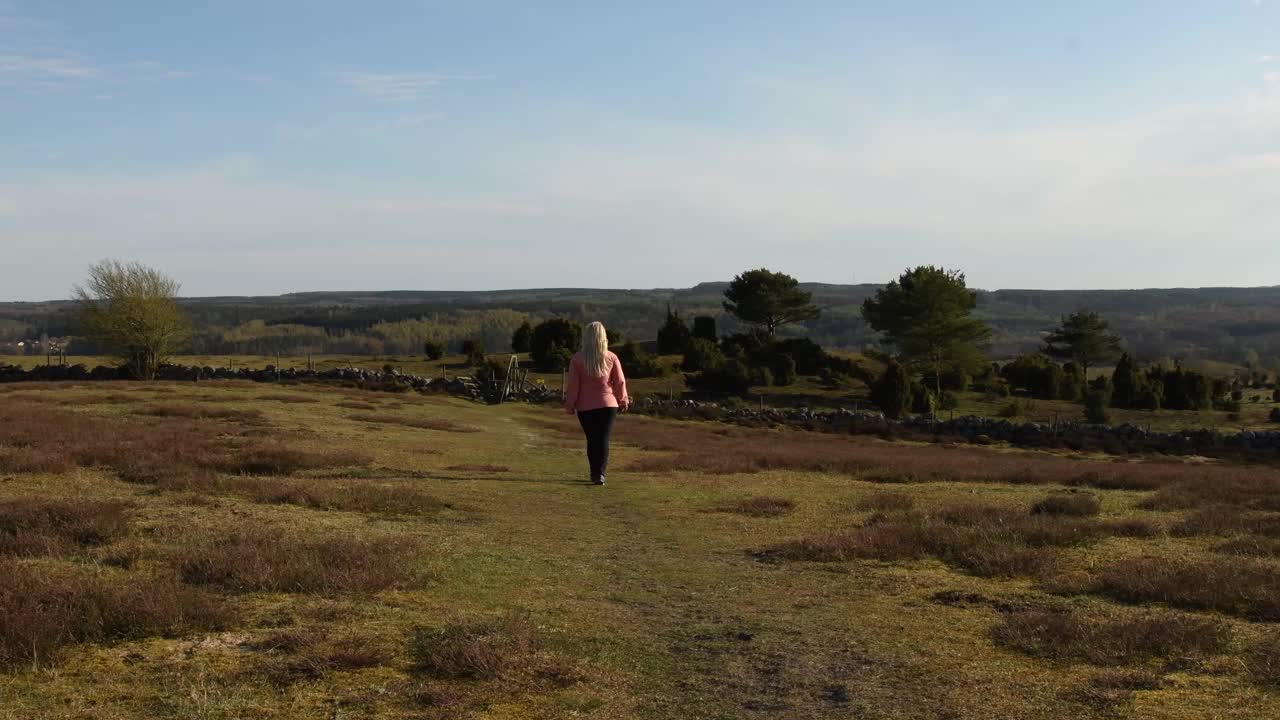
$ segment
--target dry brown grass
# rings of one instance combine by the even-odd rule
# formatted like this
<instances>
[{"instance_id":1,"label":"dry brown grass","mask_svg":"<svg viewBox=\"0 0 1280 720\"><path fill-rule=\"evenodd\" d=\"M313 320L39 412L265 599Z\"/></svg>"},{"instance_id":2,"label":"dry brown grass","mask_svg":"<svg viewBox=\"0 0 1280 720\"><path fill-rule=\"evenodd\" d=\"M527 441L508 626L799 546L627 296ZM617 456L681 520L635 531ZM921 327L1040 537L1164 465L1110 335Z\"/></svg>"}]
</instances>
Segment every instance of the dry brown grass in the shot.
<instances>
[{"instance_id":1,"label":"dry brown grass","mask_svg":"<svg viewBox=\"0 0 1280 720\"><path fill-rule=\"evenodd\" d=\"M1263 514L1242 510L1239 506L1215 505L1196 510L1171 527L1171 534L1179 536L1226 536L1246 533L1267 538L1280 538L1280 514L1270 513Z\"/></svg>"},{"instance_id":2,"label":"dry brown grass","mask_svg":"<svg viewBox=\"0 0 1280 720\"><path fill-rule=\"evenodd\" d=\"M108 544L124 534L127 528L129 504L117 500L73 499L53 499L37 497L22 497L0 501L0 555L54 555L70 553L82 548Z\"/></svg>"},{"instance_id":3,"label":"dry brown grass","mask_svg":"<svg viewBox=\"0 0 1280 720\"><path fill-rule=\"evenodd\" d=\"M914 505L914 498L910 495L900 492L876 492L860 500L857 505L858 509L866 511L893 512L904 512L912 509Z\"/></svg>"},{"instance_id":4,"label":"dry brown grass","mask_svg":"<svg viewBox=\"0 0 1280 720\"><path fill-rule=\"evenodd\" d=\"M1226 555L1246 556L1264 558L1280 558L1280 539L1247 536L1226 541L1216 546L1214 552Z\"/></svg>"},{"instance_id":5,"label":"dry brown grass","mask_svg":"<svg viewBox=\"0 0 1280 720\"><path fill-rule=\"evenodd\" d=\"M22 664L39 666L54 662L62 648L75 643L103 643L152 636L172 636L224 627L230 616L213 596L182 585L171 579L144 577L123 577L68 567L26 564L0 557L0 637L0 668Z\"/></svg>"},{"instance_id":6,"label":"dry brown grass","mask_svg":"<svg viewBox=\"0 0 1280 720\"><path fill-rule=\"evenodd\" d=\"M881 523L852 529L842 532L823 533L771 546L757 553L763 560L835 562L857 559L873 559L885 561L900 561L922 559L930 554L932 537L928 528L921 524L909 523Z\"/></svg>"},{"instance_id":7,"label":"dry brown grass","mask_svg":"<svg viewBox=\"0 0 1280 720\"><path fill-rule=\"evenodd\" d=\"M528 662L538 648L538 639L533 625L526 614L512 613L499 618L486 620L454 622L436 629L418 628L412 632L409 639L409 653L419 671L440 678L492 679L500 676Z\"/></svg>"},{"instance_id":8,"label":"dry brown grass","mask_svg":"<svg viewBox=\"0 0 1280 720\"><path fill-rule=\"evenodd\" d=\"M941 549L940 558L949 564L979 577L1039 577L1047 575L1057 568L1058 559L1055 553L1043 547L1026 547L994 541L981 541L971 544L956 543Z\"/></svg>"},{"instance_id":9,"label":"dry brown grass","mask_svg":"<svg viewBox=\"0 0 1280 720\"><path fill-rule=\"evenodd\" d=\"M1223 653L1228 647L1231 637L1230 627L1226 622L1167 611L1147 611L1127 617L1093 617L1072 611L1027 610L1008 613L992 631L992 637L998 645L1032 656L1061 660L1081 661L1097 665L1124 665L1156 660L1178 664Z\"/></svg>"},{"instance_id":10,"label":"dry brown grass","mask_svg":"<svg viewBox=\"0 0 1280 720\"><path fill-rule=\"evenodd\" d=\"M1118 708L1131 702L1136 691L1154 690L1164 686L1164 678L1158 673L1139 668L1108 668L1095 673L1086 683L1076 688L1071 695L1077 701L1100 709L1112 716Z\"/></svg>"},{"instance_id":11,"label":"dry brown grass","mask_svg":"<svg viewBox=\"0 0 1280 720\"><path fill-rule=\"evenodd\" d=\"M287 475L304 471L365 465L370 457L354 451L317 452L293 446L286 441L287 436L267 437L234 425L182 416L151 420L136 418L110 418L41 405L6 405L0 408L0 471L62 473L76 467L111 469L126 481L179 490L200 490L216 484L216 472L238 475Z\"/></svg>"},{"instance_id":12,"label":"dry brown grass","mask_svg":"<svg viewBox=\"0 0 1280 720\"><path fill-rule=\"evenodd\" d=\"M345 400L335 403L336 407L347 409L370 411L375 411L380 408L376 405L368 402L355 400Z\"/></svg>"},{"instance_id":13,"label":"dry brown grass","mask_svg":"<svg viewBox=\"0 0 1280 720\"><path fill-rule=\"evenodd\" d=\"M361 452L348 450L326 452L306 450L290 446L278 441L263 440L249 443L237 448L235 452L229 455L216 456L205 461L204 466L227 473L251 475L287 475L304 471L365 465L370 461L369 456Z\"/></svg>"},{"instance_id":14,"label":"dry brown grass","mask_svg":"<svg viewBox=\"0 0 1280 720\"><path fill-rule=\"evenodd\" d=\"M510 468L504 465L490 464L457 464L446 467L447 470L462 472L491 473L503 473L510 472Z\"/></svg>"},{"instance_id":15,"label":"dry brown grass","mask_svg":"<svg viewBox=\"0 0 1280 720\"><path fill-rule=\"evenodd\" d=\"M389 424L415 428L441 431L466 433L479 432L480 428L462 424L447 419L406 417L387 413L363 413L346 416L349 420L377 424Z\"/></svg>"},{"instance_id":16,"label":"dry brown grass","mask_svg":"<svg viewBox=\"0 0 1280 720\"><path fill-rule=\"evenodd\" d=\"M299 538L286 535L284 529L254 528L205 538L174 553L173 561L185 582L197 585L213 585L237 592L260 591L285 592L374 592L407 585L413 577L415 545L400 538L361 539L344 537Z\"/></svg>"},{"instance_id":17,"label":"dry brown grass","mask_svg":"<svg viewBox=\"0 0 1280 720\"><path fill-rule=\"evenodd\" d=\"M757 496L736 501L728 502L715 507L715 511L746 515L752 517L776 517L791 512L795 506L793 501L787 499L767 496Z\"/></svg>"},{"instance_id":18,"label":"dry brown grass","mask_svg":"<svg viewBox=\"0 0 1280 720\"><path fill-rule=\"evenodd\" d=\"M1157 521L1145 518L1113 518L1099 521L1099 526L1105 535L1120 537L1145 538L1152 538L1162 535L1165 531L1162 525Z\"/></svg>"},{"instance_id":19,"label":"dry brown grass","mask_svg":"<svg viewBox=\"0 0 1280 720\"><path fill-rule=\"evenodd\" d=\"M400 514L422 514L436 512L451 508L451 504L419 488L402 484L394 485L312 478L304 479L235 477L217 481L207 489L231 493L262 503L287 504L323 510Z\"/></svg>"},{"instance_id":20,"label":"dry brown grass","mask_svg":"<svg viewBox=\"0 0 1280 720\"><path fill-rule=\"evenodd\" d=\"M1048 496L1036 502L1031 508L1032 514L1042 514L1058 516L1085 517L1097 515L1101 508L1101 502L1097 496L1086 493L1070 492L1072 493L1056 493Z\"/></svg>"},{"instance_id":21,"label":"dry brown grass","mask_svg":"<svg viewBox=\"0 0 1280 720\"><path fill-rule=\"evenodd\" d=\"M1280 688L1280 632L1269 630L1257 639L1248 644L1243 655L1243 660L1245 668L1251 681L1262 686L1272 688Z\"/></svg>"},{"instance_id":22,"label":"dry brown grass","mask_svg":"<svg viewBox=\"0 0 1280 720\"><path fill-rule=\"evenodd\" d=\"M298 394L277 393L275 394L265 394L256 396L254 399L260 401L267 401L278 402L288 404L307 404L318 403L319 400L310 396Z\"/></svg>"},{"instance_id":23,"label":"dry brown grass","mask_svg":"<svg viewBox=\"0 0 1280 720\"><path fill-rule=\"evenodd\" d=\"M1210 506L1235 506L1257 510L1267 510L1280 511L1280 474L1274 468L1240 467L1228 472L1204 472L1201 476L1188 478L1162 488L1141 505L1147 509L1164 510L1194 509Z\"/></svg>"},{"instance_id":24,"label":"dry brown grass","mask_svg":"<svg viewBox=\"0 0 1280 720\"><path fill-rule=\"evenodd\" d=\"M333 672L356 670L389 664L393 659L393 654L388 647L375 638L347 633L335 628L305 627L273 632L248 644L250 648L267 655L255 673L265 676L278 685L287 685L295 682L318 679Z\"/></svg>"},{"instance_id":25,"label":"dry brown grass","mask_svg":"<svg viewBox=\"0 0 1280 720\"><path fill-rule=\"evenodd\" d=\"M154 403L143 406L134 410L134 414L168 418L207 419L228 420L248 424L260 423L264 418L260 410L245 410L229 408L213 407L195 403L167 402L169 403Z\"/></svg>"},{"instance_id":26,"label":"dry brown grass","mask_svg":"<svg viewBox=\"0 0 1280 720\"><path fill-rule=\"evenodd\" d=\"M1263 561L1236 557L1222 557L1210 559L1157 557L1140 557L1121 560L1106 566L1098 579L1098 591L1119 600L1132 603L1161 603L1194 610L1213 610L1250 619L1265 621L1280 621L1280 567Z\"/></svg>"},{"instance_id":27,"label":"dry brown grass","mask_svg":"<svg viewBox=\"0 0 1280 720\"><path fill-rule=\"evenodd\" d=\"M1095 520L1065 516L1038 515L1008 507L973 504L943 506L929 512L877 513L869 517L863 526L840 532L829 532L771 546L757 552L758 557L769 560L833 562L854 559L874 559L892 562L934 557L952 566L981 577L1050 577L1057 568L1057 557L1051 548L1089 544L1108 534L1110 527Z\"/></svg>"}]
</instances>

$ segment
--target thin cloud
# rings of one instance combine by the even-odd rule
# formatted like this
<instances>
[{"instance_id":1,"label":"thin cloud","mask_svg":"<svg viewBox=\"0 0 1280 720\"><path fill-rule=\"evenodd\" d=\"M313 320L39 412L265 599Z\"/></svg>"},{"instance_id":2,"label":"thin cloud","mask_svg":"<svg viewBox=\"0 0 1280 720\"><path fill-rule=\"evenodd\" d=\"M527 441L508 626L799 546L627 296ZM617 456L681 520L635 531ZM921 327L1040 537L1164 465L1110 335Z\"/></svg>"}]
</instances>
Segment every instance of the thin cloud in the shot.
<instances>
[{"instance_id":1,"label":"thin cloud","mask_svg":"<svg viewBox=\"0 0 1280 720\"><path fill-rule=\"evenodd\" d=\"M187 78L194 73L151 60L135 60L105 64L80 52L76 44L56 22L20 14L12 3L0 0L0 87L34 90L57 90L90 84L123 84Z\"/></svg>"},{"instance_id":2,"label":"thin cloud","mask_svg":"<svg viewBox=\"0 0 1280 720\"><path fill-rule=\"evenodd\" d=\"M431 73L385 73L361 71L346 71L337 73L335 77L342 84L359 93L378 100L394 102L407 102L423 100L432 95L436 88L450 81L489 79L489 76Z\"/></svg>"},{"instance_id":3,"label":"thin cloud","mask_svg":"<svg viewBox=\"0 0 1280 720\"><path fill-rule=\"evenodd\" d=\"M67 56L44 56L16 53L0 54L0 85L11 87L49 87L58 86L68 82L89 80L103 76L103 69L84 59Z\"/></svg>"}]
</instances>

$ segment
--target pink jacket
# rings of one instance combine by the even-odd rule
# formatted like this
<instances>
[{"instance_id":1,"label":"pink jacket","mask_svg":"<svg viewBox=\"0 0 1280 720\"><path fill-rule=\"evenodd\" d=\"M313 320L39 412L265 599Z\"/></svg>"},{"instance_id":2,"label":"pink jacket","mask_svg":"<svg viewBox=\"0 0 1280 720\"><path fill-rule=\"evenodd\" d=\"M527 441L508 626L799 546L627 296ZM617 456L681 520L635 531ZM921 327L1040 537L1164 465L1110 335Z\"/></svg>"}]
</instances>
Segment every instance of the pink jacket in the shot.
<instances>
[{"instance_id":1,"label":"pink jacket","mask_svg":"<svg viewBox=\"0 0 1280 720\"><path fill-rule=\"evenodd\" d=\"M573 356L567 372L568 376L565 391L564 403L566 411L570 413L610 407L625 406L629 404L625 378L621 363L613 352L608 352L606 360L608 371L605 376L593 376L586 370L582 353L578 352Z\"/></svg>"}]
</instances>

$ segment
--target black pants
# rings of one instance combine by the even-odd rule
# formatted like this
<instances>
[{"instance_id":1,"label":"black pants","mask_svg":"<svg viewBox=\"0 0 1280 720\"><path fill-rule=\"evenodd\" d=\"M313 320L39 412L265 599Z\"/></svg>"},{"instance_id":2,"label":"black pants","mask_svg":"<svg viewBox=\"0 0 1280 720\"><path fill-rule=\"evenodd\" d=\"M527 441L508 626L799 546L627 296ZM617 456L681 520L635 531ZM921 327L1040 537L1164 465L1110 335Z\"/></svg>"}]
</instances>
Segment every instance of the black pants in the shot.
<instances>
[{"instance_id":1,"label":"black pants","mask_svg":"<svg viewBox=\"0 0 1280 720\"><path fill-rule=\"evenodd\" d=\"M609 451L609 438L618 410L612 407L607 407L591 410L578 412L577 416L587 438L587 453L592 481L603 479L607 467Z\"/></svg>"}]
</instances>

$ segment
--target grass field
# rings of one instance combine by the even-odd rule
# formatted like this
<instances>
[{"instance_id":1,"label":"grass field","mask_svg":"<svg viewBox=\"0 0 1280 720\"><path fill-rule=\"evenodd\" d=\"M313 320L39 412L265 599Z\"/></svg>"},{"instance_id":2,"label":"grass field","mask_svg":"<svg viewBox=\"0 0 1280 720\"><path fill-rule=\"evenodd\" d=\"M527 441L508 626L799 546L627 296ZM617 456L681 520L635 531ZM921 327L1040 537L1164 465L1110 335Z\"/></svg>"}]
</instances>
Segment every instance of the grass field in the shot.
<instances>
[{"instance_id":1,"label":"grass field","mask_svg":"<svg viewBox=\"0 0 1280 720\"><path fill-rule=\"evenodd\" d=\"M1280 476L1273 467L1135 461L762 430L625 417L619 423L609 486L589 486L574 420L549 408L476 405L450 398L238 383L61 383L0 386L0 680L0 719L14 718L1067 718L1266 718L1280 712Z\"/></svg>"},{"instance_id":2,"label":"grass field","mask_svg":"<svg viewBox=\"0 0 1280 720\"><path fill-rule=\"evenodd\" d=\"M1280 429L1280 425L1270 420L1269 413L1275 406L1269 390L1250 389L1245 391L1244 403L1238 415L1217 410L1197 411L1150 411L1115 409L1109 410L1113 424L1128 423L1161 431L1214 428L1224 431ZM856 382L847 387L831 388L811 377L803 377L791 386L753 388L751 396L742 402L773 407L808 407L818 409L846 407L872 408L866 386ZM420 356L315 356L311 362L316 369L356 367L380 370L387 366L412 374L427 376L450 376L470 374L461 356L449 356L435 362ZM1076 402L1022 398L1023 413L1012 420L1050 423L1066 420L1083 420L1083 406ZM682 373L674 370L663 377L628 380L632 393L638 396L678 397L687 390ZM944 414L999 417L1011 399L989 399L976 392L957 393L961 406ZM261 368L276 362L275 356L182 356L175 361L188 365ZM30 367L46 363L44 356L0 356L0 363ZM69 364L80 363L90 367L117 362L105 357L75 357L66 359ZM562 379L559 373L532 373L531 377L555 389L561 386ZM307 368L307 356L281 356L280 365L286 368ZM673 368L679 363L679 356L665 356L662 361ZM844 356L858 359L857 353L839 352ZM493 355L505 361L510 355ZM867 361L870 368L878 368L873 361Z\"/></svg>"}]
</instances>

